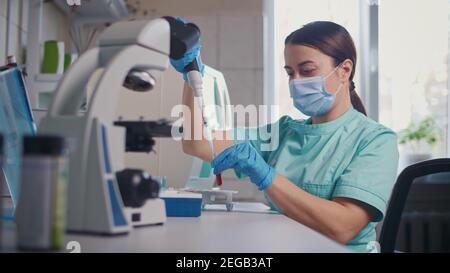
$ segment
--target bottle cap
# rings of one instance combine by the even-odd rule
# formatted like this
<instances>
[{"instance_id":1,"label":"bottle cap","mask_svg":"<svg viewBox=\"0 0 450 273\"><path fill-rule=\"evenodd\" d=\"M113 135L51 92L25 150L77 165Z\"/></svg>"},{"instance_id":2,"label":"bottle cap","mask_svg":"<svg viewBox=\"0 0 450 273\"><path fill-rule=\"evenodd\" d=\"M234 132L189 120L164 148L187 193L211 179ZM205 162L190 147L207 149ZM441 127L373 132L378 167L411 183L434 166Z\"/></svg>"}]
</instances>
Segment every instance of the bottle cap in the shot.
<instances>
[{"instance_id":1,"label":"bottle cap","mask_svg":"<svg viewBox=\"0 0 450 273\"><path fill-rule=\"evenodd\" d=\"M65 140L63 137L51 135L38 135L34 136L24 136L23 141L23 154L26 155L63 155L65 148Z\"/></svg>"}]
</instances>

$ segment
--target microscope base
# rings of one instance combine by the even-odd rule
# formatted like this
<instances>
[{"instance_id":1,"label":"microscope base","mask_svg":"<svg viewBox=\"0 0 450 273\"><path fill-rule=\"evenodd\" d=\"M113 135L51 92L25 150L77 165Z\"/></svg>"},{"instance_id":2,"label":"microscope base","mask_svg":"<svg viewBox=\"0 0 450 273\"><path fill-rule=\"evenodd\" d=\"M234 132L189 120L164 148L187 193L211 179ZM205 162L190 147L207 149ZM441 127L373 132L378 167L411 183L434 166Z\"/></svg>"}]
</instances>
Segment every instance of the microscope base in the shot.
<instances>
[{"instance_id":1,"label":"microscope base","mask_svg":"<svg viewBox=\"0 0 450 273\"><path fill-rule=\"evenodd\" d=\"M166 220L166 214L165 203L161 198L151 199L147 200L145 204L141 208L137 208L125 207L125 213L130 224L134 227L145 226L150 225L163 224Z\"/></svg>"}]
</instances>

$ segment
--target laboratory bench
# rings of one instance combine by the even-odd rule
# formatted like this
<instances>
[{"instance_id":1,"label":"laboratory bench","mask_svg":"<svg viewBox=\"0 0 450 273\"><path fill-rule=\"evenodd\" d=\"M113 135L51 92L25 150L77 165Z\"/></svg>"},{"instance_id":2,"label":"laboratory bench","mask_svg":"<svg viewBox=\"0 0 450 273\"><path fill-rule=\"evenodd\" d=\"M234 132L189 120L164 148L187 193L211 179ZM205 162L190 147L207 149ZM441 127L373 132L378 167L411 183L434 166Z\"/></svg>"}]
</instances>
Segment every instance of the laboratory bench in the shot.
<instances>
[{"instance_id":1,"label":"laboratory bench","mask_svg":"<svg viewBox=\"0 0 450 273\"><path fill-rule=\"evenodd\" d=\"M163 225L140 227L132 229L128 234L121 235L107 236L80 234L66 234L65 242L75 241L79 243L81 252L130 252L195 253L268 253L291 252L349 252L346 247L339 244L281 214L262 212L254 212L210 210L203 210L201 217L168 217ZM15 241L15 228L12 221L4 221L3 226L3 252L16 252ZM71 251L63 249L62 253Z\"/></svg>"}]
</instances>

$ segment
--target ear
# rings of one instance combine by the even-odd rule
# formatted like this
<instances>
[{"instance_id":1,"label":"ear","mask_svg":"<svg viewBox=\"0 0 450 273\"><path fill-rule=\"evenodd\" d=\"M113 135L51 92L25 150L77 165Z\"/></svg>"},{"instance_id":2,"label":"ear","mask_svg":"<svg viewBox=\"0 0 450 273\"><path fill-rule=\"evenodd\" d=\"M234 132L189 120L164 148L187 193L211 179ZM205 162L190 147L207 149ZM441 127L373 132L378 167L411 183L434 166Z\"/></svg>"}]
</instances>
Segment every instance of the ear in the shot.
<instances>
[{"instance_id":1,"label":"ear","mask_svg":"<svg viewBox=\"0 0 450 273\"><path fill-rule=\"evenodd\" d=\"M339 71L339 76L342 82L346 82L349 81L351 74L354 68L353 65L354 67L353 61L349 59L346 59L341 63Z\"/></svg>"}]
</instances>

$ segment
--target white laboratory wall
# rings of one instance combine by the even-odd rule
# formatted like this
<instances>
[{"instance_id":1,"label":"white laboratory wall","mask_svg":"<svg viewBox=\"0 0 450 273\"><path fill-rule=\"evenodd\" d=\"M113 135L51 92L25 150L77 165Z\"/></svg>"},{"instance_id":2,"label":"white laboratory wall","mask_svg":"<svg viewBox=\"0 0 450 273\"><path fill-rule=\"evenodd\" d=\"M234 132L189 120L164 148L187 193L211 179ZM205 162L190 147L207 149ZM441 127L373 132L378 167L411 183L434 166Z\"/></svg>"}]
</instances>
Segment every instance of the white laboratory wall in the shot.
<instances>
[{"instance_id":1,"label":"white laboratory wall","mask_svg":"<svg viewBox=\"0 0 450 273\"><path fill-rule=\"evenodd\" d=\"M10 33L9 40L9 52L5 52L8 54L14 54L19 62L23 62L24 56L24 48L26 44L26 40L24 41L25 36L26 32L26 28L23 23L22 19L24 16L23 11L24 1L10 1L10 8L11 14L9 18Z\"/></svg>"},{"instance_id":2,"label":"white laboratory wall","mask_svg":"<svg viewBox=\"0 0 450 273\"><path fill-rule=\"evenodd\" d=\"M23 1L9 1L10 5L10 9L9 22L8 19L8 0L0 0L0 65L5 64L6 60L6 56L10 54L15 54L18 61L23 59L23 43L22 39L23 37L23 33L26 32L26 28L23 28L22 23L22 9ZM9 27L9 39L7 39L7 30ZM7 43L9 43L9 52L6 51L8 47Z\"/></svg>"},{"instance_id":3,"label":"white laboratory wall","mask_svg":"<svg viewBox=\"0 0 450 273\"><path fill-rule=\"evenodd\" d=\"M263 104L262 67L263 34L262 19L262 1L256 0L239 1L235 0L220 1L204 0L182 1L167 0L155 1L140 1L139 9L136 18L151 18L167 15L181 16L197 24L202 31L202 47L201 51L203 62L223 72L229 91L232 104ZM145 119L156 119L164 117L170 117L170 112L173 106L181 103L183 81L178 73L169 68L158 84L158 88L149 93L142 94L123 91L121 98L118 114L124 118L136 119L141 116ZM128 154L125 161L128 166L143 168L152 174L167 176L169 186L178 187L183 187L191 169L192 158L184 154L181 149L181 144L171 139L158 139L155 149L156 153L144 154ZM247 181L238 181L233 172L228 171L223 175L225 189L235 189L239 191L238 198L262 200L262 196L252 184ZM149 11L146 16L139 15L145 10Z\"/></svg>"},{"instance_id":4,"label":"white laboratory wall","mask_svg":"<svg viewBox=\"0 0 450 273\"><path fill-rule=\"evenodd\" d=\"M42 41L51 40L55 40L64 41L65 45L65 52L71 52L71 45L69 31L70 26L68 18L66 14L62 11L53 3L44 1L43 11L42 32Z\"/></svg>"},{"instance_id":5,"label":"white laboratory wall","mask_svg":"<svg viewBox=\"0 0 450 273\"><path fill-rule=\"evenodd\" d=\"M18 63L23 64L26 62L26 57L25 50L27 42L28 24L28 8L32 0L14 0L10 1L4 0L0 0L0 65L6 63L6 56L11 54L15 55ZM59 40L63 41L70 46L70 38L68 32L69 27L68 20L65 14L58 9L52 2L44 2L43 13L42 30L43 40ZM7 28L9 24L10 33L9 42L10 40L9 52L5 52L7 47L6 42ZM7 22L7 18L8 2L11 6L11 13L9 22Z\"/></svg>"}]
</instances>

